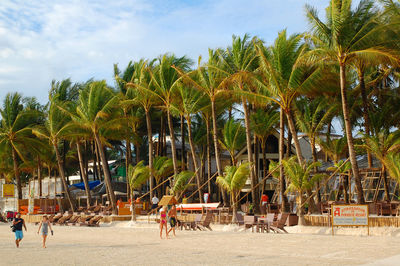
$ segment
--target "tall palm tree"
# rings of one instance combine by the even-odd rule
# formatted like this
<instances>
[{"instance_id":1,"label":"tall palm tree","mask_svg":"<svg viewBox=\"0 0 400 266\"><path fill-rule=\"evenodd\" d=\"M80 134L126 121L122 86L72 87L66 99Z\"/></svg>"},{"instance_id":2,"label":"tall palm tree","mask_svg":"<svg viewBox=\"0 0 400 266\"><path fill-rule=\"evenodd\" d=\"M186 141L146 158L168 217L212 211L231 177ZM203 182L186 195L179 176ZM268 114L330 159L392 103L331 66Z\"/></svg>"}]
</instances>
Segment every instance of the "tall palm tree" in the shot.
<instances>
[{"instance_id":1,"label":"tall palm tree","mask_svg":"<svg viewBox=\"0 0 400 266\"><path fill-rule=\"evenodd\" d=\"M312 30L313 36L311 37L315 47L305 55L308 60L325 64L329 63L338 64L340 69L340 85L342 108L343 113L350 160L357 190L357 201L362 205L365 201L357 162L352 133L352 125L350 121L347 95L348 91L346 80L346 72L349 64L360 58L369 61L374 60L384 62L394 62L398 60L398 52L392 46L395 42L396 34L391 34L391 38L386 38L388 34L396 26L392 24L379 24L379 18L372 16L361 24L360 22L367 14L373 5L373 1L369 0L365 0L361 1L357 8L353 11L351 6L352 0L331 0L326 12L326 22L324 22L318 17L316 9L306 5L306 14Z\"/></svg>"},{"instance_id":2,"label":"tall palm tree","mask_svg":"<svg viewBox=\"0 0 400 266\"><path fill-rule=\"evenodd\" d=\"M37 155L40 151L41 144L32 135L32 131L30 127L35 124L38 114L36 111L24 110L21 100L22 100L22 96L16 92L12 94L8 93L4 99L3 106L0 110L1 117L0 138L0 149L4 150L8 149L11 153L13 163L14 177L17 183L18 198L22 200L22 184L18 165L20 160L24 160L23 151L25 150L36 151Z\"/></svg>"},{"instance_id":3,"label":"tall palm tree","mask_svg":"<svg viewBox=\"0 0 400 266\"><path fill-rule=\"evenodd\" d=\"M250 171L250 167L248 162L242 164L239 166L225 166L224 176L218 176L216 181L222 188L230 193L233 210L233 214L232 221L234 223L236 222L237 206L237 198L240 191L244 186L249 177Z\"/></svg>"},{"instance_id":4,"label":"tall palm tree","mask_svg":"<svg viewBox=\"0 0 400 266\"><path fill-rule=\"evenodd\" d=\"M279 119L279 113L272 108L267 110L259 109L251 115L251 126L254 133L258 138L261 142L261 147L263 158L263 171L264 175L262 178L267 175L266 151L265 150L266 146L266 142L269 136L272 134ZM263 190L265 187L265 180L263 184Z\"/></svg>"},{"instance_id":5,"label":"tall palm tree","mask_svg":"<svg viewBox=\"0 0 400 266\"><path fill-rule=\"evenodd\" d=\"M165 54L158 59L159 63L151 72L151 77L152 83L159 98L162 103L163 109L167 112L168 125L170 134L171 148L172 157L174 165L174 174L177 175L178 173L178 161L176 153L175 135L174 130L172 119L171 111L171 107L173 100L173 89L177 86L179 82L178 80L179 76L177 71L172 67L174 66L184 71L188 71L191 64L191 60L185 57L177 57L173 55L169 55Z\"/></svg>"},{"instance_id":6,"label":"tall palm tree","mask_svg":"<svg viewBox=\"0 0 400 266\"><path fill-rule=\"evenodd\" d=\"M196 154L196 148L193 140L192 127L192 115L197 114L201 109L206 107L208 103L207 99L204 94L200 91L192 87L188 87L183 84L180 85L175 88L177 96L172 104L172 109L171 110L177 113L183 112L183 115L187 123L188 137L191 150L192 158L198 189L200 204L203 201L200 188L201 186L200 176L198 162Z\"/></svg>"},{"instance_id":7,"label":"tall palm tree","mask_svg":"<svg viewBox=\"0 0 400 266\"><path fill-rule=\"evenodd\" d=\"M45 123L42 127L38 126L31 131L40 138L46 139L53 148L57 158L58 169L67 199L70 205L71 210L75 211L76 206L71 196L65 175L65 171L62 157L59 150L59 144L67 135L71 134L71 129L68 124L71 120L71 117L62 111L53 100L50 104Z\"/></svg>"},{"instance_id":8,"label":"tall palm tree","mask_svg":"<svg viewBox=\"0 0 400 266\"><path fill-rule=\"evenodd\" d=\"M101 134L102 130L109 130L113 129L118 130L122 128L126 121L123 117L122 112L118 107L118 98L112 90L107 85L105 81L95 81L88 84L88 86L80 92L75 116L73 116L74 124L79 127L91 133L97 145L104 174L104 178L108 191L112 208L114 213L117 213L116 203L114 191L112 185L110 172L107 168L108 164L105 153L104 140Z\"/></svg>"},{"instance_id":9,"label":"tall palm tree","mask_svg":"<svg viewBox=\"0 0 400 266\"><path fill-rule=\"evenodd\" d=\"M328 107L328 103L326 98L318 97L320 98L311 99L303 98L296 102L296 111L295 111L297 124L300 130L308 136L310 143L310 147L312 152L312 156L313 162L317 162L316 141L319 135L326 125L329 120L330 120L334 110L335 106Z\"/></svg>"},{"instance_id":10,"label":"tall palm tree","mask_svg":"<svg viewBox=\"0 0 400 266\"><path fill-rule=\"evenodd\" d=\"M250 122L250 110L247 98L247 96L241 92L254 90L252 83L253 73L257 67L257 59L253 43L256 39L251 40L249 35L245 34L243 37L233 36L232 39L232 46L227 49L225 53L220 55L224 62L224 66L226 70L230 75L227 79L228 86L233 85L234 90L237 90L241 98L241 101L244 114L244 120L246 132L246 138L248 161L250 164L250 169L251 191L253 203L259 202L259 196L255 187L255 186L258 181L255 180L256 177L252 152L252 140Z\"/></svg>"},{"instance_id":11,"label":"tall palm tree","mask_svg":"<svg viewBox=\"0 0 400 266\"><path fill-rule=\"evenodd\" d=\"M185 73L179 69L176 69L182 77L183 80L203 92L208 96L211 103L211 108L212 126L213 130L212 132L217 170L219 176L223 176L223 171L221 163L221 156L219 150L217 121L218 111L217 105L226 93L224 86L225 86L225 79L230 74L223 70L223 65L220 57L221 51L209 49L209 55L207 65L201 65L201 57L199 57L197 69L187 73ZM224 193L222 193L224 205L228 205L228 201ZM225 98L224 101L229 100Z\"/></svg>"}]
</instances>

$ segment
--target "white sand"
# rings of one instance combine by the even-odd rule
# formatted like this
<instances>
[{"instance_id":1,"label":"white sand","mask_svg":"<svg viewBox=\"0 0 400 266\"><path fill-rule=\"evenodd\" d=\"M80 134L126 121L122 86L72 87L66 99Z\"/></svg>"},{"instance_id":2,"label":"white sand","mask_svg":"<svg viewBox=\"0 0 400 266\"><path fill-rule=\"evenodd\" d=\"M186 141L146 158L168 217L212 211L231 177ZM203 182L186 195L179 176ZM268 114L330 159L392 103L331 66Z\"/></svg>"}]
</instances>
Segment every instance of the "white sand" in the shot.
<instances>
[{"instance_id":1,"label":"white sand","mask_svg":"<svg viewBox=\"0 0 400 266\"><path fill-rule=\"evenodd\" d=\"M98 228L54 226L55 235L49 237L48 249L42 249L40 236L36 234L37 226L30 224L19 249L15 248L13 234L7 225L0 225L0 265L124 265L207 264L230 265L234 264L303 265L355 265L359 264L382 265L400 265L400 230L396 228L370 228L373 236L367 237L365 229L338 229L339 235L332 237L328 228L309 227L305 228L295 227L289 227L290 234L263 234L239 231L236 226L212 226L214 231L210 232L188 231L177 231L177 237L167 240L160 240L157 228L155 224L120 222Z\"/></svg>"}]
</instances>

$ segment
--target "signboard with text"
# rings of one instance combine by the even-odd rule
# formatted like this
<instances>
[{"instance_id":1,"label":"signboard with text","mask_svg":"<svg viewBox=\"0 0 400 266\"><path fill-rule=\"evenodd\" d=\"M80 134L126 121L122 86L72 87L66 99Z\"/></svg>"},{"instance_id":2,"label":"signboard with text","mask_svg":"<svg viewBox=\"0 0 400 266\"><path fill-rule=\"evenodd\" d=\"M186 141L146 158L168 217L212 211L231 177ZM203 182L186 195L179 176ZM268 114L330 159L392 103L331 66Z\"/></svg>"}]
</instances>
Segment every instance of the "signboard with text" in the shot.
<instances>
[{"instance_id":1,"label":"signboard with text","mask_svg":"<svg viewBox=\"0 0 400 266\"><path fill-rule=\"evenodd\" d=\"M332 234L333 232L333 226L365 226L369 227L369 214L368 205L332 205L332 222L331 220L332 226Z\"/></svg>"},{"instance_id":2,"label":"signboard with text","mask_svg":"<svg viewBox=\"0 0 400 266\"><path fill-rule=\"evenodd\" d=\"M10 198L14 197L15 193L14 195L15 190L14 188L14 184L3 184L2 191L3 189L2 197L6 198Z\"/></svg>"}]
</instances>

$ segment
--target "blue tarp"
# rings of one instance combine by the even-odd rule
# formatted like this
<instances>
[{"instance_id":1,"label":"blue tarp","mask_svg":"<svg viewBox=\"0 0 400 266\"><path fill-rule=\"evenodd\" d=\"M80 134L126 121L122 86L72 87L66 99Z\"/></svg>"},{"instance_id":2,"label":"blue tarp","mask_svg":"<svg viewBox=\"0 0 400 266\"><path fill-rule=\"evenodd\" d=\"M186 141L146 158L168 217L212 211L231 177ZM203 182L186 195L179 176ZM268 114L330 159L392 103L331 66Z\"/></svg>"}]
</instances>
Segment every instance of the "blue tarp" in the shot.
<instances>
[{"instance_id":1,"label":"blue tarp","mask_svg":"<svg viewBox=\"0 0 400 266\"><path fill-rule=\"evenodd\" d=\"M100 184L100 181L98 180L94 180L96 181L89 181L89 189L92 190L92 189ZM85 190L85 187L83 182L79 183L73 185L68 186L70 187L73 186L82 190Z\"/></svg>"}]
</instances>

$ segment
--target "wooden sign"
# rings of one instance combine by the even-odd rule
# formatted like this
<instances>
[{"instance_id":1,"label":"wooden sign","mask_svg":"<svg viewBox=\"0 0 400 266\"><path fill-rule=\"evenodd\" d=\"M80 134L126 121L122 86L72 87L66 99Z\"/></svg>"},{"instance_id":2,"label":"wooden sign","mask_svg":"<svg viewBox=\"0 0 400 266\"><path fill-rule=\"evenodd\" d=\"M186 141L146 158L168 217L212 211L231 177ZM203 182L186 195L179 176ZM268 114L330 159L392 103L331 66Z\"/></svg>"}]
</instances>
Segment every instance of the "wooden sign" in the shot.
<instances>
[{"instance_id":1,"label":"wooden sign","mask_svg":"<svg viewBox=\"0 0 400 266\"><path fill-rule=\"evenodd\" d=\"M334 234L333 226L364 226L368 227L368 236L369 234L369 212L368 205L332 205L331 213L332 235Z\"/></svg>"},{"instance_id":2,"label":"wooden sign","mask_svg":"<svg viewBox=\"0 0 400 266\"><path fill-rule=\"evenodd\" d=\"M14 184L3 184L2 191L3 189L2 197L6 198L10 198L14 197L15 193Z\"/></svg>"}]
</instances>

